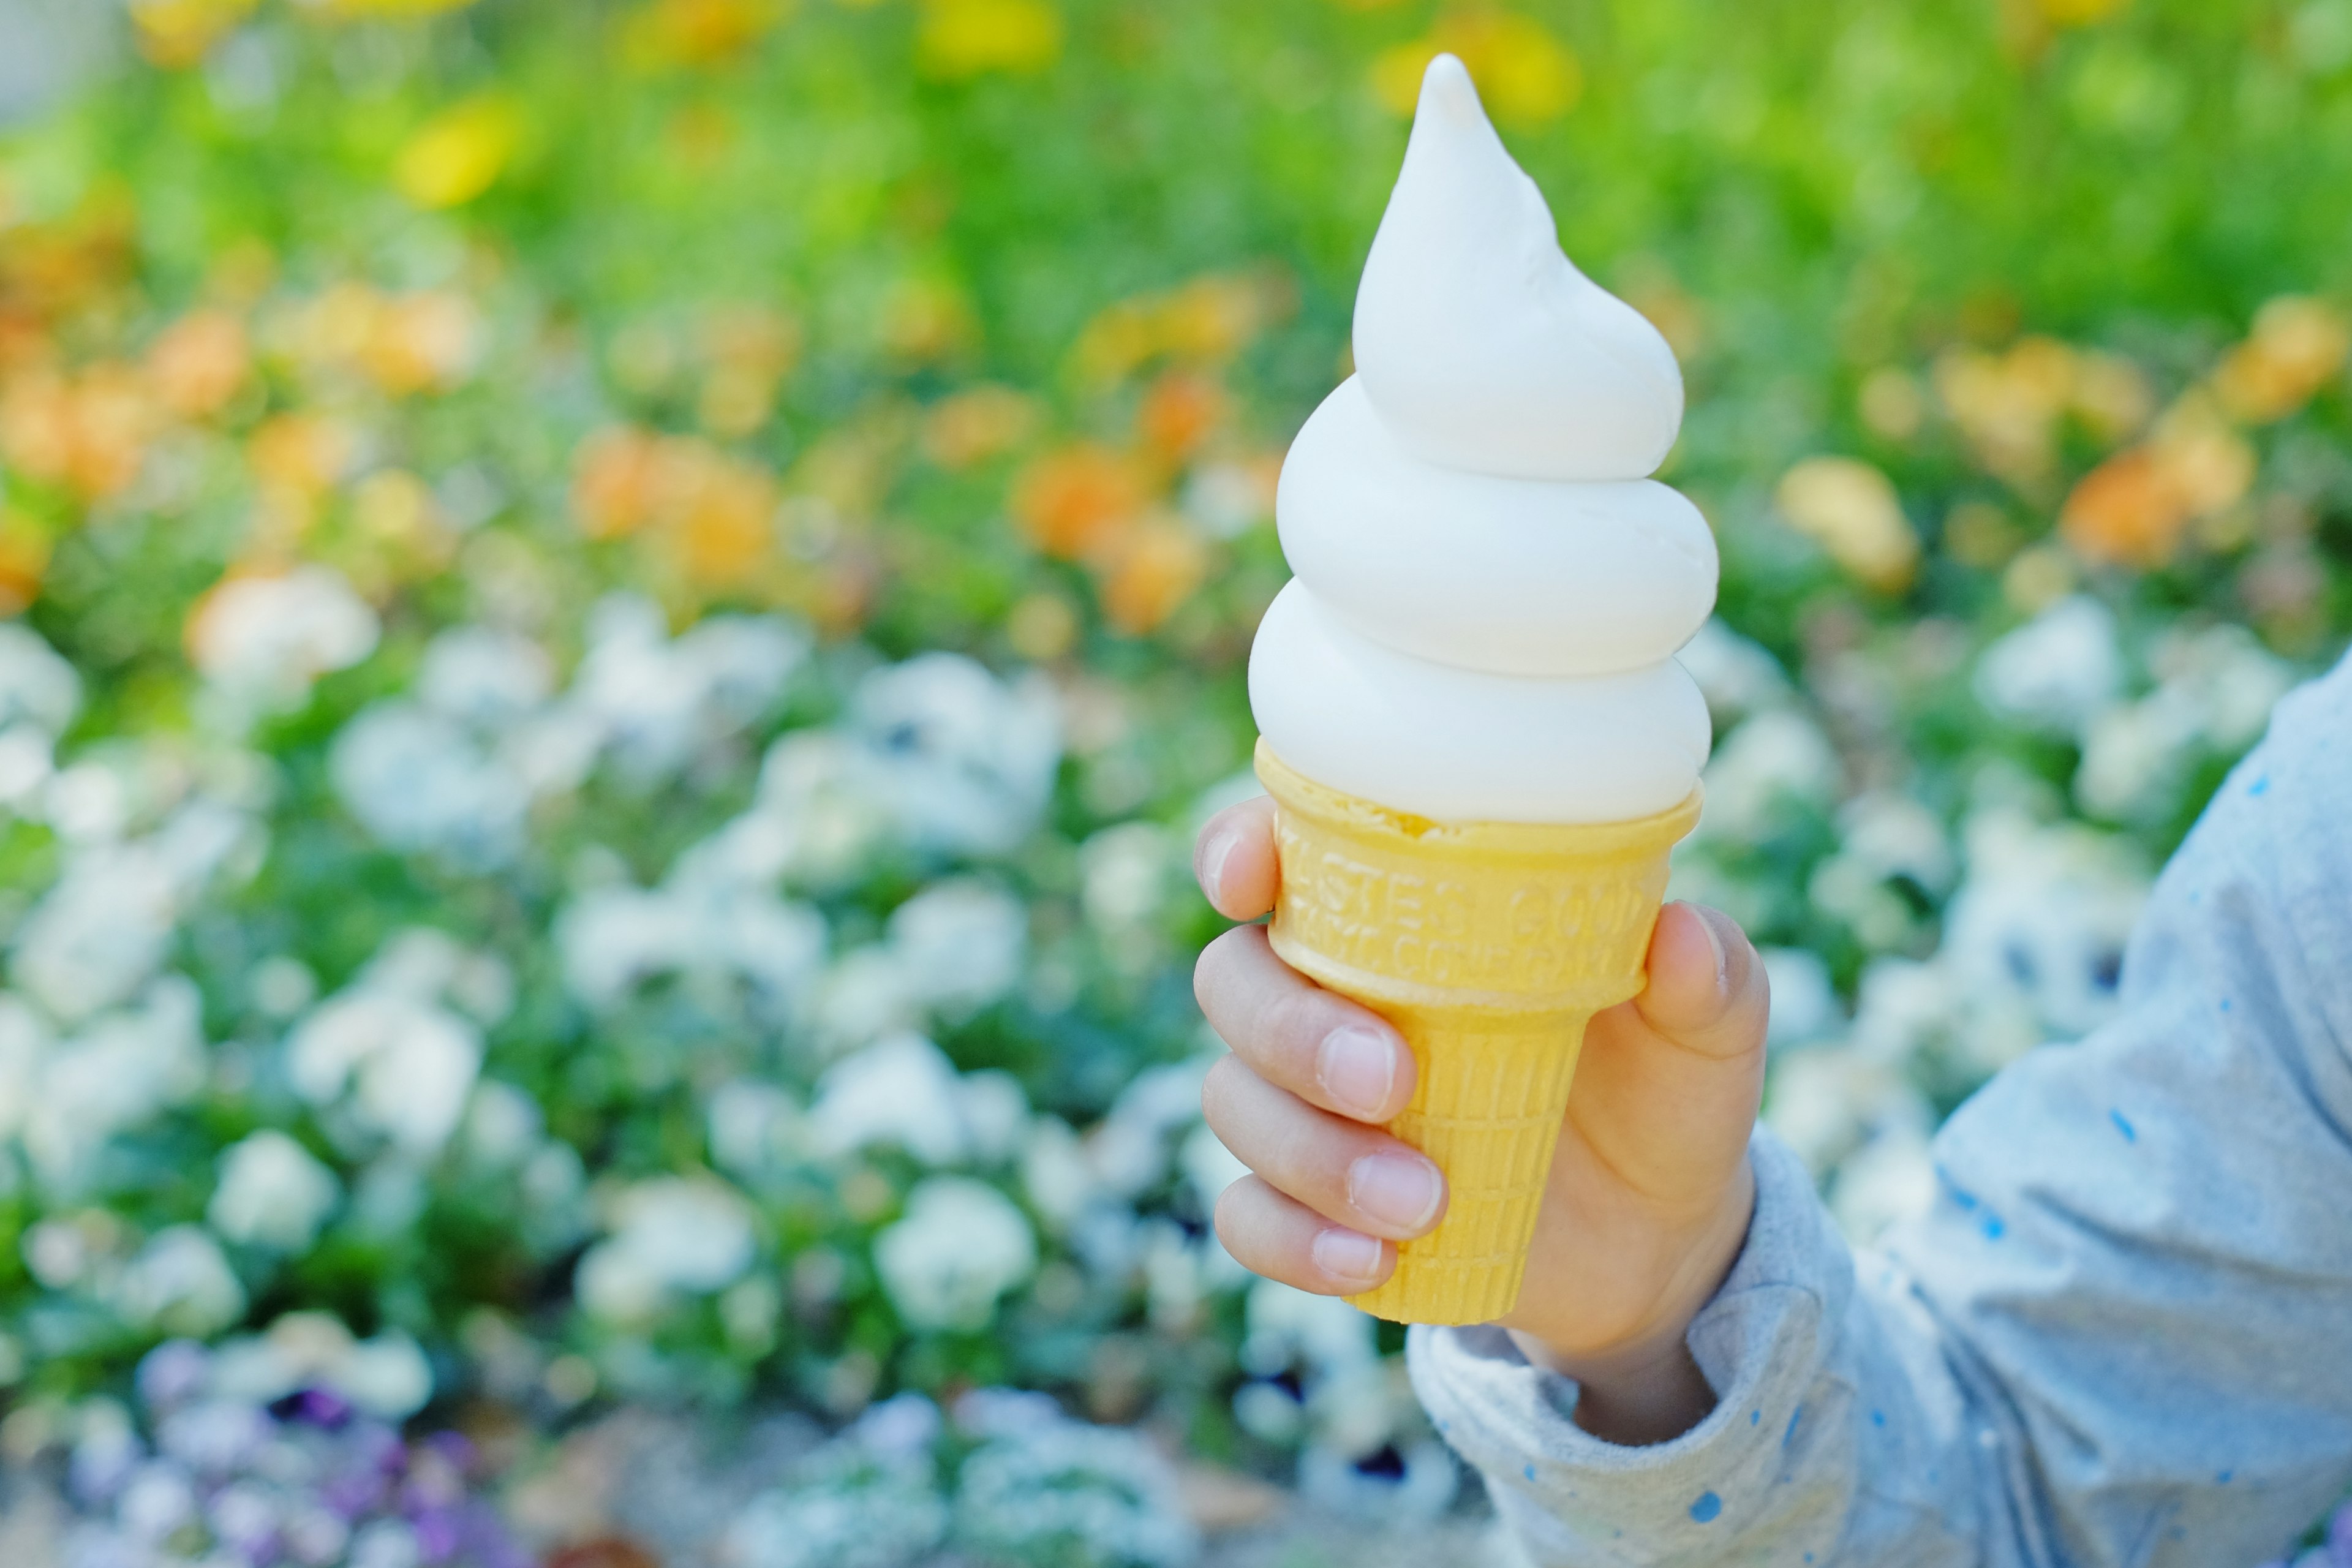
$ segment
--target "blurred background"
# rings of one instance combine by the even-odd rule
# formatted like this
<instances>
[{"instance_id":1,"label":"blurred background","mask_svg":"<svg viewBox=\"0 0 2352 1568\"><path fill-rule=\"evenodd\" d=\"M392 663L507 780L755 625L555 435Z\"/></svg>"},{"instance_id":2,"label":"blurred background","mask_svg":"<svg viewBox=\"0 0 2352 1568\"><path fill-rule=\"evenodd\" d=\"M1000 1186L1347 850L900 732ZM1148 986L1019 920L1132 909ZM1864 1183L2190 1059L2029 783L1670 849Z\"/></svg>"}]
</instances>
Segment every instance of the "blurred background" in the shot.
<instances>
[{"instance_id":1,"label":"blurred background","mask_svg":"<svg viewBox=\"0 0 2352 1568\"><path fill-rule=\"evenodd\" d=\"M1192 955L1220 926L1190 884L1188 838L1206 812L1252 791L1242 667L1256 617L1285 577L1269 508L1286 441L1342 374L1352 293L1432 52L1461 53L1583 268L1651 316L1683 358L1691 413L1665 477L1702 504L1722 544L1721 614L1686 654L1717 725L1705 826L1677 860L1676 892L1729 909L1768 949L1776 996L1769 1112L1858 1240L1927 1204L1937 1121L2004 1061L2101 1023L2147 882L2283 689L2339 652L2347 625L2352 0L0 0L0 1559L14 1563L635 1568L1474 1561L1481 1513L1403 1390L1392 1329L1241 1274L1202 1225L1233 1163L1199 1125Z\"/></svg>"}]
</instances>

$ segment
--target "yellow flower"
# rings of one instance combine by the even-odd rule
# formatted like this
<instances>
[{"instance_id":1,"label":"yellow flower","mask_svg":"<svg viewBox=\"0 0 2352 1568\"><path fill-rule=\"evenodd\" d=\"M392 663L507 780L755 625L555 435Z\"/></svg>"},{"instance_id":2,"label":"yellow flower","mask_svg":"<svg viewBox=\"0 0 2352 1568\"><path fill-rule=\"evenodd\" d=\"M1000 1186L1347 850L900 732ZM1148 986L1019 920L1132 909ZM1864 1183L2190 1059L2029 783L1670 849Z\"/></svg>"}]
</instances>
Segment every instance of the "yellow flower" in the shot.
<instances>
[{"instance_id":1,"label":"yellow flower","mask_svg":"<svg viewBox=\"0 0 2352 1568\"><path fill-rule=\"evenodd\" d=\"M647 67L715 64L740 54L784 19L791 9L787 0L655 0L627 18L623 36L623 50L631 63Z\"/></svg>"},{"instance_id":2,"label":"yellow flower","mask_svg":"<svg viewBox=\"0 0 2352 1568\"><path fill-rule=\"evenodd\" d=\"M1536 19L1505 13L1476 12L1443 19L1426 38L1384 50L1372 65L1371 82L1379 100L1397 114L1410 116L1417 104L1423 77L1430 61L1442 52L1457 55L1471 73L1488 112L1498 121L1526 128L1548 123L1567 112L1580 100L1583 86L1581 67L1575 54Z\"/></svg>"},{"instance_id":3,"label":"yellow flower","mask_svg":"<svg viewBox=\"0 0 2352 1568\"><path fill-rule=\"evenodd\" d=\"M983 384L944 398L928 412L921 430L921 445L926 455L940 467L952 470L965 469L1011 448L1027 438L1040 422L1039 409L1031 398L1007 386Z\"/></svg>"},{"instance_id":4,"label":"yellow flower","mask_svg":"<svg viewBox=\"0 0 2352 1568\"><path fill-rule=\"evenodd\" d=\"M1209 563L1206 548L1196 535L1179 521L1161 515L1144 521L1125 539L1101 582L1101 599L1105 618L1117 629L1133 637L1144 636L1158 628L1198 588L1206 576Z\"/></svg>"},{"instance_id":5,"label":"yellow flower","mask_svg":"<svg viewBox=\"0 0 2352 1568\"><path fill-rule=\"evenodd\" d=\"M472 201L493 185L510 163L521 139L522 119L517 105L499 96L485 95L461 102L434 117L412 134L396 156L393 175L396 188L415 205L432 209L453 207Z\"/></svg>"},{"instance_id":6,"label":"yellow flower","mask_svg":"<svg viewBox=\"0 0 2352 1568\"><path fill-rule=\"evenodd\" d=\"M250 369L250 353L244 326L236 317L221 310L205 310L183 317L161 334L147 351L146 371L152 390L160 402L183 419L204 419L220 411L244 385Z\"/></svg>"},{"instance_id":7,"label":"yellow flower","mask_svg":"<svg viewBox=\"0 0 2352 1568\"><path fill-rule=\"evenodd\" d=\"M1856 459L1822 456L1799 462L1784 475L1774 494L1780 511L1797 531L1814 540L1842 567L1864 584L1885 592L1899 592L1911 583L1921 554L1917 536L1903 511L1893 484L1880 469Z\"/></svg>"},{"instance_id":8,"label":"yellow flower","mask_svg":"<svg viewBox=\"0 0 2352 1568\"><path fill-rule=\"evenodd\" d=\"M2282 418L2300 408L2342 370L2352 342L2352 328L2336 308L2315 298L2289 296L2269 300L2257 314L2251 336L2226 357L2213 376L2214 390L2231 415L2249 423L2264 423Z\"/></svg>"},{"instance_id":9,"label":"yellow flower","mask_svg":"<svg viewBox=\"0 0 2352 1568\"><path fill-rule=\"evenodd\" d=\"M1061 15L1045 0L923 0L916 46L917 67L923 75L940 79L964 79L992 71L1032 73L1049 68L1059 57L1064 37Z\"/></svg>"},{"instance_id":10,"label":"yellow flower","mask_svg":"<svg viewBox=\"0 0 2352 1568\"><path fill-rule=\"evenodd\" d=\"M37 596L52 550L49 528L29 513L15 509L0 509L0 616L13 616L24 611Z\"/></svg>"},{"instance_id":11,"label":"yellow flower","mask_svg":"<svg viewBox=\"0 0 2352 1568\"><path fill-rule=\"evenodd\" d=\"M2048 20L2060 26L2083 26L2100 22L2126 8L2131 0L2038 0L2040 10Z\"/></svg>"},{"instance_id":12,"label":"yellow flower","mask_svg":"<svg viewBox=\"0 0 2352 1568\"><path fill-rule=\"evenodd\" d=\"M1016 479L1009 510L1032 543L1048 556L1074 560L1099 556L1135 523L1146 507L1150 489L1137 464L1126 456L1099 446L1080 443L1034 459Z\"/></svg>"},{"instance_id":13,"label":"yellow flower","mask_svg":"<svg viewBox=\"0 0 2352 1568\"><path fill-rule=\"evenodd\" d=\"M391 18L427 16L463 8L473 4L476 0L300 0L301 7L326 20L339 20L376 17Z\"/></svg>"},{"instance_id":14,"label":"yellow flower","mask_svg":"<svg viewBox=\"0 0 2352 1568\"><path fill-rule=\"evenodd\" d=\"M169 69L196 65L220 38L235 28L255 9L256 0L132 0L130 10L139 49L152 62Z\"/></svg>"}]
</instances>

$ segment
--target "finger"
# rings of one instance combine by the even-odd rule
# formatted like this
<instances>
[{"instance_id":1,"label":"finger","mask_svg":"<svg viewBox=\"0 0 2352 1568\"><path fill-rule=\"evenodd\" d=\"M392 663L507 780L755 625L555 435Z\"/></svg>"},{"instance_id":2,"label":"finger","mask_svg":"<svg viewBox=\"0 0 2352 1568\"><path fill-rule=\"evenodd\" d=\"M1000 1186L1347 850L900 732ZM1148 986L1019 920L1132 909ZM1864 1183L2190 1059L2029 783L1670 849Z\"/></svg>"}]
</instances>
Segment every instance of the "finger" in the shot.
<instances>
[{"instance_id":1,"label":"finger","mask_svg":"<svg viewBox=\"0 0 2352 1568\"><path fill-rule=\"evenodd\" d=\"M1716 1058L1738 1057L1760 1047L1769 1013L1769 983L1760 959L1737 923L1720 910L1676 902L1663 909L1648 952L1648 986L1633 1005L1654 1031L1690 1050Z\"/></svg>"},{"instance_id":2,"label":"finger","mask_svg":"<svg viewBox=\"0 0 2352 1568\"><path fill-rule=\"evenodd\" d=\"M1376 1014L1310 982L1275 955L1264 928L1247 925L1226 932L1208 945L1195 969L1195 995L1210 1025L1243 1061L1262 1078L1322 1109L1368 1123L1385 1123L1410 1103L1416 1080L1416 1060L1400 1034Z\"/></svg>"},{"instance_id":3,"label":"finger","mask_svg":"<svg viewBox=\"0 0 2352 1568\"><path fill-rule=\"evenodd\" d=\"M1641 997L1592 1018L1569 1105L1571 1137L1563 1140L1564 1161L1591 1156L1627 1187L1667 1208L1716 1202L1727 1174L1744 1160L1761 1091L1769 988L1761 961L1735 922L1722 913L1677 903L1662 911L1650 950L1650 987Z\"/></svg>"},{"instance_id":4,"label":"finger","mask_svg":"<svg viewBox=\"0 0 2352 1568\"><path fill-rule=\"evenodd\" d=\"M1394 1247L1376 1237L1334 1225L1255 1176L1246 1176L1230 1184L1215 1205L1215 1232L1230 1255L1253 1272L1307 1292L1328 1295L1354 1294L1374 1288L1387 1279L1395 1267Z\"/></svg>"},{"instance_id":5,"label":"finger","mask_svg":"<svg viewBox=\"0 0 2352 1568\"><path fill-rule=\"evenodd\" d=\"M1445 1206L1445 1183L1436 1165L1419 1152L1382 1132L1318 1110L1261 1079L1234 1057L1217 1061L1203 1084L1203 1109L1210 1126L1231 1152L1276 1189L1339 1224L1398 1241L1418 1237L1435 1226Z\"/></svg>"},{"instance_id":6,"label":"finger","mask_svg":"<svg viewBox=\"0 0 2352 1568\"><path fill-rule=\"evenodd\" d=\"M1209 903L1222 914L1235 921L1253 921L1273 910L1280 876L1275 841L1275 807L1270 796L1258 796L1217 813L1203 827L1196 842L1194 863L1195 875Z\"/></svg>"}]
</instances>

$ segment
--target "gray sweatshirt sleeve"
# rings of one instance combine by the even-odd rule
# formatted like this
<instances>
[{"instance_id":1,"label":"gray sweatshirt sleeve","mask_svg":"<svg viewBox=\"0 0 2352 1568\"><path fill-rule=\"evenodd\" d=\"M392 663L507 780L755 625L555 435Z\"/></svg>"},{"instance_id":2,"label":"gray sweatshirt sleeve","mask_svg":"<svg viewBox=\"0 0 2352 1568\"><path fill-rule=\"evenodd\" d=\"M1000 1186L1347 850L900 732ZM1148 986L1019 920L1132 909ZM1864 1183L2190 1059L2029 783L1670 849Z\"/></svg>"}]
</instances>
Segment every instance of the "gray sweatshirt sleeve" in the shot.
<instances>
[{"instance_id":1,"label":"gray sweatshirt sleeve","mask_svg":"<svg viewBox=\"0 0 2352 1568\"><path fill-rule=\"evenodd\" d=\"M1688 1337L1719 1405L1696 1429L1653 1448L1611 1447L1573 1426L1574 1382L1531 1367L1497 1330L1413 1330L1408 1341L1412 1381L1443 1436L1484 1473L1507 1531L1532 1563L1950 1568L2228 1568L2277 1556L2352 1480L2352 661L2281 703L2269 739L2232 773L2161 879L2126 958L2118 1019L2081 1044L2043 1048L2007 1070L1955 1114L1936 1141L1939 1195L1930 1215L1891 1234L1882 1255L1850 1253L1821 1209L1803 1168L1760 1131L1752 1147L1759 1201L1742 1257Z\"/></svg>"}]
</instances>

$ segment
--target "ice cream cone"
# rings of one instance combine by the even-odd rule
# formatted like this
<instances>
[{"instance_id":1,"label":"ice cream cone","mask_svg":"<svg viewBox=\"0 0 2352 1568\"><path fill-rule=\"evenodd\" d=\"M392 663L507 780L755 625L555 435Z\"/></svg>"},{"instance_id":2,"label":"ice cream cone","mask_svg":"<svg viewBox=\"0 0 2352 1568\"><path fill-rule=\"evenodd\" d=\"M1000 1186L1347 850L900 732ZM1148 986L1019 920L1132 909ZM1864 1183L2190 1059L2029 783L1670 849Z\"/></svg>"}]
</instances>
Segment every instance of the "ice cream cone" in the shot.
<instances>
[{"instance_id":1,"label":"ice cream cone","mask_svg":"<svg viewBox=\"0 0 2352 1568\"><path fill-rule=\"evenodd\" d=\"M1261 740L1255 769L1277 804L1281 887L1269 936L1277 955L1318 982L1374 1008L1399 1027L1419 1061L1416 1093L1388 1131L1433 1158L1449 1179L1449 1208L1433 1232L1401 1246L1395 1274L1377 1289L1351 1299L1360 1309L1393 1321L1483 1323L1513 1309L1585 1029L1593 1013L1636 995L1667 879L1669 851L1698 820L1699 793L1655 816L1597 825L1443 823L1406 815L1324 786L1287 767Z\"/></svg>"}]
</instances>

